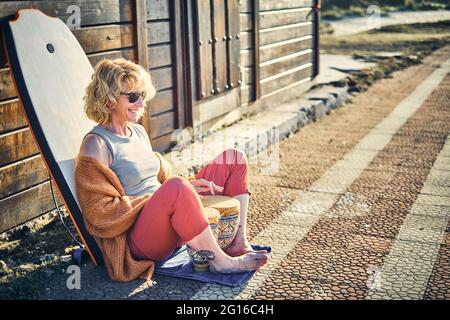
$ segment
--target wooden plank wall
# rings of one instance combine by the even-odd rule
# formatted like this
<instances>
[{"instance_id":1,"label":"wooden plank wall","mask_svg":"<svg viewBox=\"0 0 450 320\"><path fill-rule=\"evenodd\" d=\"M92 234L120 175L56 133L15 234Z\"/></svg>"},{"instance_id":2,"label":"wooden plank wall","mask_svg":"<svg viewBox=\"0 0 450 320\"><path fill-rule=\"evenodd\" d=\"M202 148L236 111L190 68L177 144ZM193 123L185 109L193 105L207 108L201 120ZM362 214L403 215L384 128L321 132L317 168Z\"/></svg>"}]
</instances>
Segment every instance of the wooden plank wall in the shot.
<instances>
[{"instance_id":1,"label":"wooden plank wall","mask_svg":"<svg viewBox=\"0 0 450 320\"><path fill-rule=\"evenodd\" d=\"M147 0L148 53L150 73L154 82L157 92L155 99L151 101L150 106L151 121L150 126L150 136L153 148L157 151L163 152L169 150L171 143L171 136L177 125L177 112L176 77L177 75L175 66L178 53L175 52L174 37L175 28L173 15L175 9L170 6L174 5L174 1L168 0Z\"/></svg>"},{"instance_id":2,"label":"wooden plank wall","mask_svg":"<svg viewBox=\"0 0 450 320\"><path fill-rule=\"evenodd\" d=\"M254 78L253 76L254 72L253 46L254 42L253 39L254 35L253 20L253 0L240 0L240 39L241 40L240 47L240 63L242 75L241 94L241 104L246 104L251 100L254 93L254 86L253 88Z\"/></svg>"},{"instance_id":3,"label":"wooden plank wall","mask_svg":"<svg viewBox=\"0 0 450 320\"><path fill-rule=\"evenodd\" d=\"M259 0L259 70L261 99L282 91L286 88L310 79L312 75L313 51L313 25L312 20L314 16L311 12L313 0ZM243 75L243 85L241 93L242 104L249 103L254 95L254 73L252 39L253 35L252 24L252 14L253 0L241 0L240 4L241 42L241 63Z\"/></svg>"},{"instance_id":4,"label":"wooden plank wall","mask_svg":"<svg viewBox=\"0 0 450 320\"><path fill-rule=\"evenodd\" d=\"M54 209L49 186L49 176L26 122L13 85L10 71L2 53L0 59L0 233ZM71 14L66 12L69 5L79 5L81 15L81 28L73 31L93 65L102 59L122 57L135 61L137 59L135 50L136 38L134 15L134 1L126 0L66 0L62 1L14 1L0 2L0 18L15 14L16 10L30 7L37 8L51 16L57 16L66 22ZM170 0L147 0L148 65L158 93L150 105L150 135L154 149L164 151L169 146L171 134L176 127L176 107L174 101L173 59L174 55L171 41L172 33ZM63 203L59 196L58 203Z\"/></svg>"}]
</instances>

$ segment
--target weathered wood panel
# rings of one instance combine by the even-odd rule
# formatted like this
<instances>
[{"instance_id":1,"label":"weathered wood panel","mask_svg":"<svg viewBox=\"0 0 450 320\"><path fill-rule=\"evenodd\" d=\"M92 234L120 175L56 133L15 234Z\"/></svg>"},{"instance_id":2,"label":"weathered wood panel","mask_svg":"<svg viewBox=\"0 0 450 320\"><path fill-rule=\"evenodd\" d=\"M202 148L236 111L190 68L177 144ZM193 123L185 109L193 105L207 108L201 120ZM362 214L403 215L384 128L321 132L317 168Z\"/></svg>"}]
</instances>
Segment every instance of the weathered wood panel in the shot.
<instances>
[{"instance_id":1,"label":"weathered wood panel","mask_svg":"<svg viewBox=\"0 0 450 320\"><path fill-rule=\"evenodd\" d=\"M0 208L2 208L0 215L0 232L5 231L50 211L56 208L51 195L50 184L48 181L34 187L0 200ZM55 193L58 204L62 205L63 201L55 185L53 183L53 189Z\"/></svg>"},{"instance_id":2,"label":"weathered wood panel","mask_svg":"<svg viewBox=\"0 0 450 320\"><path fill-rule=\"evenodd\" d=\"M261 79L264 79L297 67L307 63L312 63L313 55L311 50L306 51L298 53L278 59L272 60L267 63L260 64L260 73Z\"/></svg>"},{"instance_id":3,"label":"weathered wood panel","mask_svg":"<svg viewBox=\"0 0 450 320\"><path fill-rule=\"evenodd\" d=\"M197 38L196 41L197 53L198 77L199 99L207 98L214 94L213 71L213 43L211 25L211 11L210 2L208 1L197 0L196 11Z\"/></svg>"},{"instance_id":4,"label":"weathered wood panel","mask_svg":"<svg viewBox=\"0 0 450 320\"><path fill-rule=\"evenodd\" d=\"M240 30L241 32L253 30L252 21L252 14L250 13L240 13L239 17L240 21L239 23L240 25Z\"/></svg>"},{"instance_id":5,"label":"weathered wood panel","mask_svg":"<svg viewBox=\"0 0 450 320\"><path fill-rule=\"evenodd\" d=\"M238 17L239 15L237 2L234 0L227 0L228 34L229 35L225 34L225 39L227 43L228 55L228 71L228 77L227 84L232 88L238 86L240 83L239 62L240 46L240 40L239 21Z\"/></svg>"},{"instance_id":6,"label":"weathered wood panel","mask_svg":"<svg viewBox=\"0 0 450 320\"><path fill-rule=\"evenodd\" d=\"M261 98L260 103L261 108L269 108L274 105L278 105L283 104L287 102L291 102L296 99L299 99L312 87L313 83L310 77L306 77L308 78L303 79L281 88L277 90L273 91L266 95Z\"/></svg>"},{"instance_id":7,"label":"weathered wood panel","mask_svg":"<svg viewBox=\"0 0 450 320\"><path fill-rule=\"evenodd\" d=\"M159 46L148 47L150 68L155 68L163 66L171 65L170 45L163 45ZM15 90L10 69L5 68L0 70L0 101L17 97L17 94ZM101 59L113 59L121 57L133 61L135 60L135 54L133 49L124 49L120 50L117 50L91 54L86 55L94 67ZM1 117L0 116L0 121L3 121ZM163 83L166 79L162 79Z\"/></svg>"},{"instance_id":8,"label":"weathered wood panel","mask_svg":"<svg viewBox=\"0 0 450 320\"><path fill-rule=\"evenodd\" d=\"M314 66L313 71L313 78L314 78L319 74L320 68L320 26L321 20L320 7L321 3L320 0L314 0L313 27L313 45L314 55L313 62Z\"/></svg>"},{"instance_id":9,"label":"weathered wood panel","mask_svg":"<svg viewBox=\"0 0 450 320\"><path fill-rule=\"evenodd\" d=\"M148 63L150 68L154 68L171 65L172 64L171 57L171 46L168 44L159 45L153 46L148 47L148 56L149 61ZM134 49L120 49L118 50L110 51L92 54L87 55L93 67L100 61L103 59L109 59L124 58L128 60L135 61L135 53Z\"/></svg>"},{"instance_id":10,"label":"weathered wood panel","mask_svg":"<svg viewBox=\"0 0 450 320\"><path fill-rule=\"evenodd\" d=\"M253 31L246 31L240 33L240 46L241 50L244 49L253 49L253 38L254 36Z\"/></svg>"},{"instance_id":11,"label":"weathered wood panel","mask_svg":"<svg viewBox=\"0 0 450 320\"><path fill-rule=\"evenodd\" d=\"M133 23L135 27L136 32L136 39L134 47L136 52L136 56L135 62L141 65L145 69L149 68L148 58L147 25L147 0L134 0L134 19ZM148 125L148 115L144 113L142 123L144 127L147 131L149 130Z\"/></svg>"},{"instance_id":12,"label":"weathered wood panel","mask_svg":"<svg viewBox=\"0 0 450 320\"><path fill-rule=\"evenodd\" d=\"M245 104L253 100L254 94L254 86L245 86L241 87L241 103L244 104Z\"/></svg>"},{"instance_id":13,"label":"weathered wood panel","mask_svg":"<svg viewBox=\"0 0 450 320\"><path fill-rule=\"evenodd\" d=\"M312 7L315 0L259 0L260 11L267 11L287 9L307 7ZM240 0L240 12L251 12L252 4L252 0Z\"/></svg>"},{"instance_id":14,"label":"weathered wood panel","mask_svg":"<svg viewBox=\"0 0 450 320\"><path fill-rule=\"evenodd\" d=\"M260 55L261 63L274 59L289 55L298 52L311 48L312 44L312 36L306 36L306 37L294 39L282 42L279 42L273 45L269 45L260 47Z\"/></svg>"},{"instance_id":15,"label":"weathered wood panel","mask_svg":"<svg viewBox=\"0 0 450 320\"><path fill-rule=\"evenodd\" d=\"M240 32L240 63L242 74L242 84L240 90L240 97L241 105L246 104L252 99L254 92L252 86L247 85L253 82L253 67L254 59L253 55L254 43L254 34L252 17L253 11L253 0L240 0L239 5L240 19L239 24Z\"/></svg>"},{"instance_id":16,"label":"weathered wood panel","mask_svg":"<svg viewBox=\"0 0 450 320\"><path fill-rule=\"evenodd\" d=\"M10 69L6 68L2 69L0 69L0 101L13 98L17 96L13 83L12 75Z\"/></svg>"},{"instance_id":17,"label":"weathered wood panel","mask_svg":"<svg viewBox=\"0 0 450 320\"><path fill-rule=\"evenodd\" d=\"M122 25L109 25L105 26L89 27L72 31L82 47L86 54L97 52L130 47L132 47L136 41L135 36L135 27L131 24L126 24Z\"/></svg>"},{"instance_id":18,"label":"weathered wood panel","mask_svg":"<svg viewBox=\"0 0 450 320\"><path fill-rule=\"evenodd\" d=\"M299 81L303 79L310 78L312 74L312 65L308 64L288 71L284 73L281 73L275 76L261 80L261 96L267 95L269 93Z\"/></svg>"},{"instance_id":19,"label":"weathered wood panel","mask_svg":"<svg viewBox=\"0 0 450 320\"><path fill-rule=\"evenodd\" d=\"M133 2L128 0L97 0L93 1L89 0L60 0L56 1L12 1L0 2L0 8L1 16L14 15L18 9L33 8L38 9L50 16L59 18L65 22L72 21L75 11L71 10L75 6L79 8L81 27L103 24L111 24L121 22L131 22L133 19Z\"/></svg>"},{"instance_id":20,"label":"weathered wood panel","mask_svg":"<svg viewBox=\"0 0 450 320\"><path fill-rule=\"evenodd\" d=\"M171 46L172 45L158 45L156 46L152 46L148 48L149 65L150 69L159 67L172 65Z\"/></svg>"},{"instance_id":21,"label":"weathered wood panel","mask_svg":"<svg viewBox=\"0 0 450 320\"><path fill-rule=\"evenodd\" d=\"M251 13L252 11L252 1L255 1L253 0L239 0L239 12L242 13Z\"/></svg>"},{"instance_id":22,"label":"weathered wood panel","mask_svg":"<svg viewBox=\"0 0 450 320\"><path fill-rule=\"evenodd\" d=\"M116 50L126 50L123 48L131 48L136 44L135 27L131 22L119 25L106 25L87 27L71 30L79 42L86 54L92 54L92 53ZM149 21L147 28L147 39L149 45L164 44L170 43L170 21ZM0 61L0 67L6 67L6 61L4 57ZM134 59L134 52L133 54L133 61Z\"/></svg>"},{"instance_id":23,"label":"weathered wood panel","mask_svg":"<svg viewBox=\"0 0 450 320\"><path fill-rule=\"evenodd\" d=\"M169 0L147 0L146 2L147 14L147 19L150 20L165 19L169 19L170 17L169 4Z\"/></svg>"},{"instance_id":24,"label":"weathered wood panel","mask_svg":"<svg viewBox=\"0 0 450 320\"><path fill-rule=\"evenodd\" d=\"M142 66L145 70L149 69L148 42L147 6L147 0L134 0L134 19L133 24L135 28L136 39L134 43L135 55L135 62ZM146 132L149 132L150 128L150 115L148 112L143 114L140 120L140 124L145 128Z\"/></svg>"},{"instance_id":25,"label":"weathered wood panel","mask_svg":"<svg viewBox=\"0 0 450 320\"><path fill-rule=\"evenodd\" d=\"M234 0L218 0L206 1L196 0L196 32L198 44L194 44L197 50L197 74L199 93L199 100L205 99L212 95L218 95L228 90L231 90L240 84L239 59L240 38L239 31L239 20L238 3ZM212 43L212 59L210 59L210 49L207 43ZM210 83L212 77L213 85L210 91L206 84Z\"/></svg>"},{"instance_id":26,"label":"weathered wood panel","mask_svg":"<svg viewBox=\"0 0 450 320\"><path fill-rule=\"evenodd\" d=\"M168 148L173 146L172 139L173 138L172 136L173 132L172 132L162 136L152 139L152 147L154 151L162 152L162 153L166 151Z\"/></svg>"},{"instance_id":27,"label":"weathered wood panel","mask_svg":"<svg viewBox=\"0 0 450 320\"><path fill-rule=\"evenodd\" d=\"M150 124L150 138L153 139L169 133L173 131L174 131L175 123L175 113L172 111L151 117Z\"/></svg>"},{"instance_id":28,"label":"weathered wood panel","mask_svg":"<svg viewBox=\"0 0 450 320\"><path fill-rule=\"evenodd\" d=\"M38 155L28 158L4 167L0 168L0 199L4 198L44 182L49 179L49 174L40 154Z\"/></svg>"},{"instance_id":29,"label":"weathered wood panel","mask_svg":"<svg viewBox=\"0 0 450 320\"><path fill-rule=\"evenodd\" d=\"M253 65L253 50L249 50L245 49L247 50L242 50L240 51L241 67L248 67Z\"/></svg>"},{"instance_id":30,"label":"weathered wood panel","mask_svg":"<svg viewBox=\"0 0 450 320\"><path fill-rule=\"evenodd\" d=\"M311 22L304 22L301 23L283 26L262 30L260 33L260 45L263 46L274 43L302 37L313 34L313 26Z\"/></svg>"},{"instance_id":31,"label":"weathered wood panel","mask_svg":"<svg viewBox=\"0 0 450 320\"><path fill-rule=\"evenodd\" d=\"M28 126L22 110L20 103L18 99L13 99L1 102L0 103L0 134L19 128L22 128Z\"/></svg>"},{"instance_id":32,"label":"weathered wood panel","mask_svg":"<svg viewBox=\"0 0 450 320\"><path fill-rule=\"evenodd\" d=\"M15 128L13 124L7 124L6 117L14 123L18 123L16 127L26 124L21 116L16 119L11 119L9 115L14 115L15 110L20 110L20 107L18 103L18 99L14 99L10 101L5 101L0 103L1 111L0 116L2 126L0 128L1 131L11 130ZM171 65L170 45L161 45L157 46L152 46L148 48L150 58L149 59L150 67L155 68L163 66ZM89 54L88 57L93 66L102 59L123 57L130 60L134 60L134 53L132 49L109 51L96 54ZM15 96L15 90L12 84L11 74L9 69L3 69L1 73L3 80L9 84L2 86L3 98ZM163 82L168 81L163 79Z\"/></svg>"},{"instance_id":33,"label":"weathered wood panel","mask_svg":"<svg viewBox=\"0 0 450 320\"><path fill-rule=\"evenodd\" d=\"M148 28L147 34L148 36L148 44L155 44L166 43L171 41L171 37L170 22L168 21L155 21L157 22L152 22L147 24Z\"/></svg>"},{"instance_id":34,"label":"weathered wood panel","mask_svg":"<svg viewBox=\"0 0 450 320\"><path fill-rule=\"evenodd\" d=\"M213 24L214 28L213 33L214 37L213 40L214 44L213 49L213 54L215 62L214 65L214 90L216 94L220 94L226 90L225 86L227 85L227 35L226 37L225 2L222 0L213 0Z\"/></svg>"},{"instance_id":35,"label":"weathered wood panel","mask_svg":"<svg viewBox=\"0 0 450 320\"><path fill-rule=\"evenodd\" d=\"M127 59L133 61L135 61L135 51L132 49L120 49L118 50L110 51L92 54L87 55L88 58L92 66L95 67L97 63L101 61L103 59L111 59L122 58Z\"/></svg>"},{"instance_id":36,"label":"weathered wood panel","mask_svg":"<svg viewBox=\"0 0 450 320\"><path fill-rule=\"evenodd\" d=\"M253 65L255 66L253 70L254 72L253 76L254 80L253 87L254 87L253 94L254 92L253 100L255 101L261 98L260 75L260 65L261 61L260 46L260 38L259 36L261 28L261 23L260 4L259 0L252 2L252 14L253 20L252 25L254 33L253 42Z\"/></svg>"},{"instance_id":37,"label":"weathered wood panel","mask_svg":"<svg viewBox=\"0 0 450 320\"><path fill-rule=\"evenodd\" d=\"M275 11L261 12L260 15L260 28L261 30L275 27L285 25L303 22L307 21L312 18L311 12L311 8L301 8L297 9L292 9Z\"/></svg>"},{"instance_id":38,"label":"weathered wood panel","mask_svg":"<svg viewBox=\"0 0 450 320\"><path fill-rule=\"evenodd\" d=\"M134 39L133 33L134 28L131 24L121 26L104 26L87 28L73 31L82 46L93 66L94 66L102 59L112 59L122 57L130 60L135 61L135 53L132 47ZM170 26L169 22L156 22L148 25L155 26L148 38L150 45L165 44L170 41ZM150 68L153 68L170 64L170 54L166 55L170 49L170 45L159 47L152 47L148 48ZM0 100L10 99L17 96L13 83L11 73L7 67L0 70ZM130 49L121 49L127 47ZM102 52L106 50L112 50L110 51ZM150 57L155 56L155 58Z\"/></svg>"},{"instance_id":39,"label":"weathered wood panel","mask_svg":"<svg viewBox=\"0 0 450 320\"><path fill-rule=\"evenodd\" d=\"M173 100L174 94L172 89L168 89L160 91L157 92L155 97L149 102L150 113L152 116L165 112L169 111L174 109L174 104Z\"/></svg>"},{"instance_id":40,"label":"weathered wood panel","mask_svg":"<svg viewBox=\"0 0 450 320\"><path fill-rule=\"evenodd\" d=\"M154 85L157 90L163 90L169 88L171 88L173 83L172 78L172 67L162 67L164 68L152 69L151 68L150 72Z\"/></svg>"},{"instance_id":41,"label":"weathered wood panel","mask_svg":"<svg viewBox=\"0 0 450 320\"><path fill-rule=\"evenodd\" d=\"M190 77L191 72L187 66L190 50L185 50L185 35L190 33L189 32L183 18L184 14L187 10L185 2L171 2L172 38L171 56L173 69L173 100L175 103L175 124L176 128L183 128L192 122L190 120L190 113L192 108L190 98L187 98L191 95L186 89L191 82Z\"/></svg>"},{"instance_id":42,"label":"weathered wood panel","mask_svg":"<svg viewBox=\"0 0 450 320\"><path fill-rule=\"evenodd\" d=\"M200 113L200 119L199 119L201 123L205 123L210 120L214 119L218 117L226 114L240 105L239 101L239 97L238 90L228 90L218 99L210 99L206 101L199 106L200 110L199 115Z\"/></svg>"},{"instance_id":43,"label":"weathered wood panel","mask_svg":"<svg viewBox=\"0 0 450 320\"><path fill-rule=\"evenodd\" d=\"M0 167L4 166L11 163L30 156L38 154L39 150L28 127L21 129L17 130L0 135Z\"/></svg>"},{"instance_id":44,"label":"weathered wood panel","mask_svg":"<svg viewBox=\"0 0 450 320\"><path fill-rule=\"evenodd\" d=\"M173 131L177 125L176 120L177 114L175 111L175 104L181 103L177 98L177 91L173 88L177 88L176 80L178 76L175 69L176 61L172 60L174 55L172 51L174 48L178 48L176 41L181 41L177 38L175 20L177 9L173 8L176 4L172 3L172 8L169 0L147 0L147 18L154 21L150 21L147 25L147 42L149 46L148 51L148 63L153 81L158 93L150 104L150 120L148 132L153 145L155 142L153 139ZM163 146L159 146L160 150L168 148L169 144Z\"/></svg>"},{"instance_id":45,"label":"weathered wood panel","mask_svg":"<svg viewBox=\"0 0 450 320\"><path fill-rule=\"evenodd\" d=\"M312 7L313 5L313 0L275 0L277 1L271 0L259 0L260 4L260 11L266 11L277 10L288 9L306 7Z\"/></svg>"},{"instance_id":46,"label":"weathered wood panel","mask_svg":"<svg viewBox=\"0 0 450 320\"><path fill-rule=\"evenodd\" d=\"M244 85L249 85L254 83L254 68L253 66L248 68L243 68L242 73L242 81Z\"/></svg>"}]
</instances>

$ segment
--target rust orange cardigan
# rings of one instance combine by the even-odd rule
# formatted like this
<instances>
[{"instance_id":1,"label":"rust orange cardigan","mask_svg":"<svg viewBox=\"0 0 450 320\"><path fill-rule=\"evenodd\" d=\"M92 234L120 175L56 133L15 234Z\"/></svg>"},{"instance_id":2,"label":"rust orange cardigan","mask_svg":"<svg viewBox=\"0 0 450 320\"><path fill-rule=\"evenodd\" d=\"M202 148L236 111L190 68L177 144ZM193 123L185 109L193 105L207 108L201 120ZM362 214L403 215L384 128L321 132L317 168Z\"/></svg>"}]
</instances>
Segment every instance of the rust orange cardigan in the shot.
<instances>
[{"instance_id":1,"label":"rust orange cardigan","mask_svg":"<svg viewBox=\"0 0 450 320\"><path fill-rule=\"evenodd\" d=\"M127 235L145 202L151 197L151 193L140 196L126 196L123 188L118 178L114 172L94 158L80 155L76 158L75 169L75 179L77 194L87 229L95 239L103 255L107 272L112 280L122 282L130 281L139 278L147 280L151 278L154 270L154 262L149 260L134 260L127 242Z\"/></svg>"}]
</instances>

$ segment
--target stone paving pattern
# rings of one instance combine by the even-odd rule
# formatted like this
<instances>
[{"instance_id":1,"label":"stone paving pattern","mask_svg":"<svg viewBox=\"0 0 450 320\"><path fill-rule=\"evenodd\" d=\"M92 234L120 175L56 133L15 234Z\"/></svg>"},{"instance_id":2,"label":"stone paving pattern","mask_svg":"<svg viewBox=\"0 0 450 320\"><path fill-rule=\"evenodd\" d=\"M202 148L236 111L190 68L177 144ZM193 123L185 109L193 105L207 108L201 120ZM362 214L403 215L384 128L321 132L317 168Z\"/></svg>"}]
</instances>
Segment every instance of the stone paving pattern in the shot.
<instances>
[{"instance_id":1,"label":"stone paving pattern","mask_svg":"<svg viewBox=\"0 0 450 320\"><path fill-rule=\"evenodd\" d=\"M442 148L450 130L450 110L447 103L449 96L450 77L446 77L441 86L394 137L349 188L349 192L342 196L329 212L330 217L322 218L281 263L282 270L277 270L251 298L278 297L289 297L286 292L301 292L297 298L335 299L352 298L364 299L367 295L370 277L382 267L396 237L420 191L438 153ZM423 243L434 227L429 225L423 225L425 237L418 240L420 228L411 228L415 232L410 235L413 239L406 237L402 247L395 253L401 266L401 256L412 246L424 246L419 252L426 253L438 249L435 243ZM447 282L441 280L440 297L448 297L449 281L447 272ZM412 224L421 224L423 216L418 215L408 221ZM382 183L373 184L373 177L380 179ZM406 293L393 298L409 298ZM401 281L396 278L398 272L391 275L391 279ZM395 282L389 284L394 288L399 284ZM440 218L448 221L448 214ZM429 134L431 125L434 133ZM416 258L416 263L423 260ZM432 262L425 259L426 264ZM446 261L444 256L440 261ZM450 199L446 199L447 206ZM379 298L387 298L383 295Z\"/></svg>"}]
</instances>

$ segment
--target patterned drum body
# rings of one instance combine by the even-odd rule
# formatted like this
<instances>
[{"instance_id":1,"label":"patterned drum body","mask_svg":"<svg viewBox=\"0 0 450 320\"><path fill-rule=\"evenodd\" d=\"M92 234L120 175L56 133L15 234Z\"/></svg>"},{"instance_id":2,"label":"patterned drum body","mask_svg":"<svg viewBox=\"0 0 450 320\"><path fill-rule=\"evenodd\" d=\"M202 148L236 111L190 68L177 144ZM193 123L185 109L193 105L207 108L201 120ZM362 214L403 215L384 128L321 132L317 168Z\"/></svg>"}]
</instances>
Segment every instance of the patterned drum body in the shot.
<instances>
[{"instance_id":1,"label":"patterned drum body","mask_svg":"<svg viewBox=\"0 0 450 320\"><path fill-rule=\"evenodd\" d=\"M220 213L220 217L217 228L214 229L214 232L218 241L219 246L223 249L227 247L232 243L237 232L239 226L240 216L240 204L239 200L231 197L218 195L207 195L202 198L202 202L204 207L217 209Z\"/></svg>"}]
</instances>

